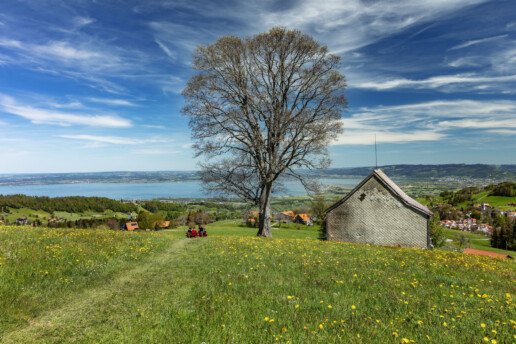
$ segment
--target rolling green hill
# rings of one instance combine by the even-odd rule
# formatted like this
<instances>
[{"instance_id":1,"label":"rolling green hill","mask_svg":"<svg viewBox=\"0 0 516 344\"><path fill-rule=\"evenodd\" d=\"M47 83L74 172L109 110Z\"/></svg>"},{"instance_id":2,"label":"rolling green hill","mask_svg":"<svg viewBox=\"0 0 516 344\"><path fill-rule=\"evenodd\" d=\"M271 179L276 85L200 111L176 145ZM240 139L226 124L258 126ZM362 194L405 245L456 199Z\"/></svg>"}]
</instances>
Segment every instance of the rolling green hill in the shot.
<instances>
[{"instance_id":1,"label":"rolling green hill","mask_svg":"<svg viewBox=\"0 0 516 344\"><path fill-rule=\"evenodd\" d=\"M0 342L5 343L257 343L406 343L414 342L450 343L513 342L516 312L514 306L516 271L513 261L446 252L335 243L306 239L310 231L279 229L273 231L275 239L255 238L255 231L218 224L208 227L209 238L184 239L181 232L138 233L88 230L53 230L38 228L0 226Z\"/></svg>"}]
</instances>

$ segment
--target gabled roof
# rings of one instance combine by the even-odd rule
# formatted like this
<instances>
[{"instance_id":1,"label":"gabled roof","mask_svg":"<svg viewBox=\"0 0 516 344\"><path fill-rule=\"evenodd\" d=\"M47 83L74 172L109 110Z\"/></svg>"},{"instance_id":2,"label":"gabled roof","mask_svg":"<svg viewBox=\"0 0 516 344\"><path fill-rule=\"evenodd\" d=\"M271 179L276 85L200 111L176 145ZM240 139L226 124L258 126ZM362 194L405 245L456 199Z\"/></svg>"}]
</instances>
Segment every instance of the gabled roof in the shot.
<instances>
[{"instance_id":1,"label":"gabled roof","mask_svg":"<svg viewBox=\"0 0 516 344\"><path fill-rule=\"evenodd\" d=\"M138 224L137 222L127 222L126 225L127 230L130 231L131 231L139 229Z\"/></svg>"},{"instance_id":2,"label":"gabled roof","mask_svg":"<svg viewBox=\"0 0 516 344\"><path fill-rule=\"evenodd\" d=\"M427 207L421 204L409 196L396 185L384 172L377 168L349 193L342 199L338 201L333 205L324 211L327 213L337 207L343 203L349 198L358 190L368 181L372 178L376 178L381 184L393 193L400 198L403 203L419 212L432 217L433 213Z\"/></svg>"},{"instance_id":3,"label":"gabled roof","mask_svg":"<svg viewBox=\"0 0 516 344\"><path fill-rule=\"evenodd\" d=\"M469 254L478 255L495 257L502 258L512 258L510 255L506 254L492 252L488 251L474 249L468 248L463 251L464 254Z\"/></svg>"},{"instance_id":4,"label":"gabled roof","mask_svg":"<svg viewBox=\"0 0 516 344\"><path fill-rule=\"evenodd\" d=\"M286 211L281 213L287 216L293 217L294 215L293 211Z\"/></svg>"},{"instance_id":5,"label":"gabled roof","mask_svg":"<svg viewBox=\"0 0 516 344\"><path fill-rule=\"evenodd\" d=\"M310 220L310 216L307 214L298 214L297 217L302 218L300 219L304 222L306 222Z\"/></svg>"}]
</instances>

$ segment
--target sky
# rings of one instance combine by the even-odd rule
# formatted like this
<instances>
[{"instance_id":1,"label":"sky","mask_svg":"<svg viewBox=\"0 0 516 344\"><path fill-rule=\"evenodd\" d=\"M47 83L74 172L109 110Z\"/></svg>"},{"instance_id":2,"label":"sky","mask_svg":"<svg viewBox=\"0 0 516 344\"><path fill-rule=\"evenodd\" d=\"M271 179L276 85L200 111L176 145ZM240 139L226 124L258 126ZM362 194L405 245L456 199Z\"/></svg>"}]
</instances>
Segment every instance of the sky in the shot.
<instances>
[{"instance_id":1,"label":"sky","mask_svg":"<svg viewBox=\"0 0 516 344\"><path fill-rule=\"evenodd\" d=\"M180 114L183 103L181 92L192 75L192 52L199 45L206 45L225 35L244 37L267 31L275 26L298 29L312 36L342 58L342 73L346 76L349 107L342 115L345 131L329 148L333 167L374 166L374 135L378 143L378 165L465 163L516 164L516 1L460 0L328 0L230 1L160 0L125 1L119 0L1 0L0 8L0 173L197 170L187 118Z\"/></svg>"}]
</instances>

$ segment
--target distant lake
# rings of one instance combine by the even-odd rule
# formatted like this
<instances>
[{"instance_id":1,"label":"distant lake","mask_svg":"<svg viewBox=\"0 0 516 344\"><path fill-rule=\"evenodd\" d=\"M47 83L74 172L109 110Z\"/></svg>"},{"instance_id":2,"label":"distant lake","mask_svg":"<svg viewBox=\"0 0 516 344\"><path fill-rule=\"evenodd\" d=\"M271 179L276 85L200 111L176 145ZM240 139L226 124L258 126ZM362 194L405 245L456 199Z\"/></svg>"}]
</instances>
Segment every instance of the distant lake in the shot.
<instances>
[{"instance_id":1,"label":"distant lake","mask_svg":"<svg viewBox=\"0 0 516 344\"><path fill-rule=\"evenodd\" d=\"M23 194L31 196L65 197L66 196L92 196L105 197L113 199L142 199L165 198L207 198L211 196L203 192L200 181L189 181L186 182L144 183L88 183L66 184L30 185L0 186L0 195L19 194ZM306 192L301 184L297 181L288 181L283 183L288 192L273 194L276 196L283 196L290 195L294 196L305 195ZM353 188L361 182L361 179L320 179L319 182L328 186L332 185Z\"/></svg>"}]
</instances>

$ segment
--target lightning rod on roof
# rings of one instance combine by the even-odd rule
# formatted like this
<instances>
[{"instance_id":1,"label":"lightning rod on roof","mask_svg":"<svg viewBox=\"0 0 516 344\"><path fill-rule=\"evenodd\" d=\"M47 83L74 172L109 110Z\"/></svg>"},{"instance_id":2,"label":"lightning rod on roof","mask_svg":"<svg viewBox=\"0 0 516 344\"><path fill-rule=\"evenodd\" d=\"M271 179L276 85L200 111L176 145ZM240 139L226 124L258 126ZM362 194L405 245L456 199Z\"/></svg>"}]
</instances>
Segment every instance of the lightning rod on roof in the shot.
<instances>
[{"instance_id":1,"label":"lightning rod on roof","mask_svg":"<svg viewBox=\"0 0 516 344\"><path fill-rule=\"evenodd\" d=\"M377 154L377 146L376 133L375 136L375 160L376 170L378 169Z\"/></svg>"}]
</instances>

